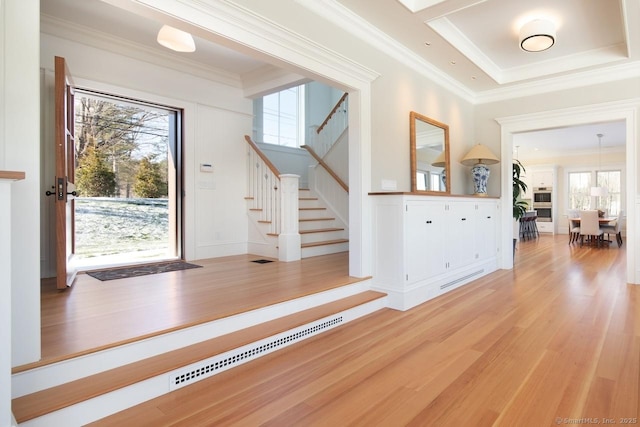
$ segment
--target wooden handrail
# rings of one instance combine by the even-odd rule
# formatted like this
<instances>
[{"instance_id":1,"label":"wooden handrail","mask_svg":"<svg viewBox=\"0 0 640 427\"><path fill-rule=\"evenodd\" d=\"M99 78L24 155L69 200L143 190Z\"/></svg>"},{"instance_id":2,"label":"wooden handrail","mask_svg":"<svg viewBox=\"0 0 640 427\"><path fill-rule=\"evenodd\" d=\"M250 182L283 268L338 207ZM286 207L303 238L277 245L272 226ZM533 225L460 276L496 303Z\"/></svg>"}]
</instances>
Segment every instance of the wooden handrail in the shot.
<instances>
[{"instance_id":1,"label":"wooden handrail","mask_svg":"<svg viewBox=\"0 0 640 427\"><path fill-rule=\"evenodd\" d=\"M251 136L245 135L245 139L249 144L256 152L261 159L268 167L276 177L280 177L280 173L276 167L264 154L259 148L255 142L254 143L250 137Z\"/></svg>"},{"instance_id":2,"label":"wooden handrail","mask_svg":"<svg viewBox=\"0 0 640 427\"><path fill-rule=\"evenodd\" d=\"M25 179L25 172L17 171L12 171L0 170L0 179L11 180L21 180Z\"/></svg>"},{"instance_id":3,"label":"wooden handrail","mask_svg":"<svg viewBox=\"0 0 640 427\"><path fill-rule=\"evenodd\" d=\"M348 94L346 91L327 116L323 122L318 128L315 132L319 134L329 121L333 115L344 101L347 98Z\"/></svg>"},{"instance_id":4,"label":"wooden handrail","mask_svg":"<svg viewBox=\"0 0 640 427\"><path fill-rule=\"evenodd\" d=\"M311 147L306 145L302 145L301 147L307 150L314 158L336 181L348 194L349 189L346 183L344 183L332 169L324 162L322 158L319 157Z\"/></svg>"}]
</instances>

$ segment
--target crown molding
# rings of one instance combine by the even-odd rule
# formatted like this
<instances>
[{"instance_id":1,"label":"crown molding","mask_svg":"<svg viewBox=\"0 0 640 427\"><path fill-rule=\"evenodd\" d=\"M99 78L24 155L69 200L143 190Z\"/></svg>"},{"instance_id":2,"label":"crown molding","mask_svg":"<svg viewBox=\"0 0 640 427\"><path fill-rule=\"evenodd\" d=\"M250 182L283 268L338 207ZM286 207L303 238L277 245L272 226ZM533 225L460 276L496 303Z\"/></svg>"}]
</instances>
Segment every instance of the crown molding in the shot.
<instances>
[{"instance_id":1,"label":"crown molding","mask_svg":"<svg viewBox=\"0 0 640 427\"><path fill-rule=\"evenodd\" d=\"M278 24L246 8L231 1L183 0L136 0L134 6L130 2L119 0L102 0L125 8L134 7L139 13L142 7L149 13L167 15L193 25L201 34L207 33L220 37L225 41L227 46L255 57L261 57L267 62L281 61L286 65L296 64L297 70L290 70L302 73L302 70L334 79L355 88L367 85L379 77L379 73L352 60Z\"/></svg>"},{"instance_id":2,"label":"crown molding","mask_svg":"<svg viewBox=\"0 0 640 427\"><path fill-rule=\"evenodd\" d=\"M161 67L170 69L237 88L242 88L242 81L239 75L217 68L206 66L201 63L171 54L160 49L154 49L97 31L94 29L47 15L41 14L41 32L52 36L61 38L85 45L156 65Z\"/></svg>"},{"instance_id":3,"label":"crown molding","mask_svg":"<svg viewBox=\"0 0 640 427\"><path fill-rule=\"evenodd\" d=\"M488 103L511 99L548 93L600 84L629 79L637 79L640 74L640 61L628 63L562 76L515 85L478 93L475 98L475 103L478 104Z\"/></svg>"},{"instance_id":4,"label":"crown molding","mask_svg":"<svg viewBox=\"0 0 640 427\"><path fill-rule=\"evenodd\" d=\"M295 1L318 15L335 24L360 39L380 50L418 72L426 78L469 102L473 102L474 94L466 87L401 44L335 0L297 0Z\"/></svg>"},{"instance_id":5,"label":"crown molding","mask_svg":"<svg viewBox=\"0 0 640 427\"><path fill-rule=\"evenodd\" d=\"M339 3L335 0L295 0L300 4L341 27L341 28L415 70L430 80L473 104L481 104L570 89L621 80L635 78L640 74L640 61L623 64L614 65L594 70L589 70L562 76L557 76L535 81L516 83L490 90L475 92L416 54L405 46L399 43ZM485 64L494 74L497 70L485 61Z\"/></svg>"}]
</instances>

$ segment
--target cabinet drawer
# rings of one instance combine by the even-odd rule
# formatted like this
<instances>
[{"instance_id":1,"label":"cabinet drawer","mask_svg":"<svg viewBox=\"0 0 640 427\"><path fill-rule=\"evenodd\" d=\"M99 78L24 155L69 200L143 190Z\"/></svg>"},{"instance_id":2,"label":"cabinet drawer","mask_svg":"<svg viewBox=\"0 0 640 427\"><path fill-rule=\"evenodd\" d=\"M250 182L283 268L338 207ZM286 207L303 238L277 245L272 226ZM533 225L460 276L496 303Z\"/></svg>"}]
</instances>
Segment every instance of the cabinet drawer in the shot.
<instances>
[{"instance_id":1,"label":"cabinet drawer","mask_svg":"<svg viewBox=\"0 0 640 427\"><path fill-rule=\"evenodd\" d=\"M537 227L539 232L552 233L554 232L553 222L537 222Z\"/></svg>"}]
</instances>

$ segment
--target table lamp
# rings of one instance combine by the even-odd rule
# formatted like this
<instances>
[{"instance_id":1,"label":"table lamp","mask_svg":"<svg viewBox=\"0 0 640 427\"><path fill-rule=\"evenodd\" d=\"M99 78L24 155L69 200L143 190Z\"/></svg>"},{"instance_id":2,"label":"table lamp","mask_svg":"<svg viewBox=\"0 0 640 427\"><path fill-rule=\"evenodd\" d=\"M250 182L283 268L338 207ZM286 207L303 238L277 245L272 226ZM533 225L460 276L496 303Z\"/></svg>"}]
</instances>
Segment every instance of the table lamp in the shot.
<instances>
[{"instance_id":1,"label":"table lamp","mask_svg":"<svg viewBox=\"0 0 640 427\"><path fill-rule=\"evenodd\" d=\"M499 162L499 159L485 146L481 144L477 144L462 158L461 163L466 166L473 166L471 170L474 183L474 194L477 196L487 196L487 184L490 173L490 171L487 165L495 164Z\"/></svg>"},{"instance_id":2,"label":"table lamp","mask_svg":"<svg viewBox=\"0 0 640 427\"><path fill-rule=\"evenodd\" d=\"M439 167L443 168L441 175L444 186L446 189L446 160L445 153L446 152L442 151L431 164L431 165L435 167Z\"/></svg>"}]
</instances>

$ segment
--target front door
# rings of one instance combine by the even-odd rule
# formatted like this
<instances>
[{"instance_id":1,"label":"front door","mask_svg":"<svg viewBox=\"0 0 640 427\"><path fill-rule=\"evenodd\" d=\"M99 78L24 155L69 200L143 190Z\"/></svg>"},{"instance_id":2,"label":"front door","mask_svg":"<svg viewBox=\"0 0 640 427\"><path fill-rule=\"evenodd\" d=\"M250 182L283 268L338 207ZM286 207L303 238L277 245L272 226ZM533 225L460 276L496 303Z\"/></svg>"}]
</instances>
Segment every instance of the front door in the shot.
<instances>
[{"instance_id":1,"label":"front door","mask_svg":"<svg viewBox=\"0 0 640 427\"><path fill-rule=\"evenodd\" d=\"M72 285L77 271L73 266L74 246L74 225L75 167L74 108L74 93L71 77L64 58L55 56L55 149L56 165L55 188L56 242L56 254L57 288L64 289Z\"/></svg>"}]
</instances>

